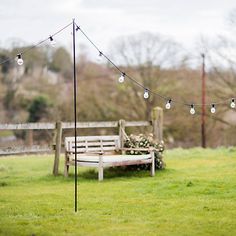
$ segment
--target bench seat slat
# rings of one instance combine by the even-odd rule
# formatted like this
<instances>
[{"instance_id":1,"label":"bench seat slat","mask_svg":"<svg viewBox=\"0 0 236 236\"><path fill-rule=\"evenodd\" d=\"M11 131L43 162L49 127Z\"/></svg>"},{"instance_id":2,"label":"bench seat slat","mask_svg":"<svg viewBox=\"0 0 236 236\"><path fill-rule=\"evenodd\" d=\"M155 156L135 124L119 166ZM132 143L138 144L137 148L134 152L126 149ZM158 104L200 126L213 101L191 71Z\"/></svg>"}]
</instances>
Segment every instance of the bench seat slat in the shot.
<instances>
[{"instance_id":1,"label":"bench seat slat","mask_svg":"<svg viewBox=\"0 0 236 236\"><path fill-rule=\"evenodd\" d=\"M135 160L133 161L140 160L144 160L149 159L151 158L151 154L144 154L142 155L104 155L103 158L103 163L110 162L130 161ZM99 156L83 156L77 155L77 161L92 162L99 162ZM73 161L74 159L74 154L72 159Z\"/></svg>"},{"instance_id":2,"label":"bench seat slat","mask_svg":"<svg viewBox=\"0 0 236 236\"><path fill-rule=\"evenodd\" d=\"M145 160L139 160L129 161L115 162L111 162L105 163L104 162L103 167L110 167L121 166L134 165L143 164L147 164L151 163L151 159L147 159ZM78 162L76 163L80 166L89 167L98 167L99 165L99 163L89 162ZM75 163L76 162L72 161L71 160L70 165L74 165Z\"/></svg>"},{"instance_id":3,"label":"bench seat slat","mask_svg":"<svg viewBox=\"0 0 236 236\"><path fill-rule=\"evenodd\" d=\"M143 164L147 164L152 163L152 160L151 159L147 159L145 160L138 160L130 161L132 160L126 161L114 162L108 163L104 163L104 167L110 167L121 166L136 165Z\"/></svg>"}]
</instances>

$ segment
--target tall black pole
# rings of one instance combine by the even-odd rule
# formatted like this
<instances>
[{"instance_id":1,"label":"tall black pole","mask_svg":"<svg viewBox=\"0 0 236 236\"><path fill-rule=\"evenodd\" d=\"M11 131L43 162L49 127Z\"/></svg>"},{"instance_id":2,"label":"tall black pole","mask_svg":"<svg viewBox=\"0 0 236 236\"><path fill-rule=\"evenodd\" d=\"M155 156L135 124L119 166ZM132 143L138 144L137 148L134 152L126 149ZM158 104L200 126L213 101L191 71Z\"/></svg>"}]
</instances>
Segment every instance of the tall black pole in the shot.
<instances>
[{"instance_id":1,"label":"tall black pole","mask_svg":"<svg viewBox=\"0 0 236 236\"><path fill-rule=\"evenodd\" d=\"M206 148L206 142L205 125L205 117L206 109L205 105L206 97L206 89L205 72L205 54L201 54L202 58L202 76L201 74L202 82L202 105L201 122L201 144L202 148Z\"/></svg>"},{"instance_id":2,"label":"tall black pole","mask_svg":"<svg viewBox=\"0 0 236 236\"><path fill-rule=\"evenodd\" d=\"M77 212L77 147L76 143L77 135L77 128L76 130L77 124L77 111L76 106L77 100L76 102L77 94L77 89L76 72L76 65L75 40L75 21L73 18L73 63L74 87L74 128L75 146L75 171L74 184L75 196L74 200L75 212Z\"/></svg>"}]
</instances>

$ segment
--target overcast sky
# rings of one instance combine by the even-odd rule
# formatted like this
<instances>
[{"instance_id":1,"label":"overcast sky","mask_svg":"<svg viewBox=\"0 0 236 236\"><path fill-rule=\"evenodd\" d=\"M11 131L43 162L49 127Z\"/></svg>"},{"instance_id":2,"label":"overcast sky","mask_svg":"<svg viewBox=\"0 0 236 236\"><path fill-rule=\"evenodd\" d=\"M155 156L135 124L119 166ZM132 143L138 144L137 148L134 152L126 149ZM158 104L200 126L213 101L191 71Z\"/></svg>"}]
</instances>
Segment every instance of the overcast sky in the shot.
<instances>
[{"instance_id":1,"label":"overcast sky","mask_svg":"<svg viewBox=\"0 0 236 236\"><path fill-rule=\"evenodd\" d=\"M6 47L12 42L20 39L28 43L35 43L53 33L68 23L74 18L78 24L82 26L87 33L102 49L107 50L110 41L120 35L127 35L137 33L143 31L157 32L169 36L182 44L186 47L192 47L199 35L203 35L213 37L219 34L225 33L227 29L227 17L232 9L236 7L236 0L62 0L0 0L0 47ZM71 28L60 35L56 40L69 48L71 40ZM81 35L77 40L83 43L85 42Z\"/></svg>"}]
</instances>

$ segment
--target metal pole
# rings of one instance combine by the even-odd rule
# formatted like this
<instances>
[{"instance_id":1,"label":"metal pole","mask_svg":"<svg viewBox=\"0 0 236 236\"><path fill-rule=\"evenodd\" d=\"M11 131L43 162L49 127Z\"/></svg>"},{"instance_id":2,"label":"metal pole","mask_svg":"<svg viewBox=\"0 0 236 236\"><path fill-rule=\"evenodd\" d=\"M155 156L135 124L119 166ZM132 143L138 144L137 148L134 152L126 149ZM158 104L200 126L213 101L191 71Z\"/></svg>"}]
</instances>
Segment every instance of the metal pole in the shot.
<instances>
[{"instance_id":1,"label":"metal pole","mask_svg":"<svg viewBox=\"0 0 236 236\"><path fill-rule=\"evenodd\" d=\"M76 106L77 100L76 102L77 94L77 89L76 72L76 68L75 43L75 21L73 18L73 69L74 75L73 73L74 81L74 128L75 146L75 165L74 190L75 194L74 198L74 202L75 212L77 212L77 147L76 143L77 135L77 128L76 130L77 124L77 111Z\"/></svg>"},{"instance_id":2,"label":"metal pole","mask_svg":"<svg viewBox=\"0 0 236 236\"><path fill-rule=\"evenodd\" d=\"M206 92L205 75L205 54L201 54L202 58L202 77L201 75L202 79L202 105L201 122L201 134L202 140L201 138L202 148L206 148L206 143L205 126L205 119L206 115L205 117L206 109L205 102Z\"/></svg>"}]
</instances>

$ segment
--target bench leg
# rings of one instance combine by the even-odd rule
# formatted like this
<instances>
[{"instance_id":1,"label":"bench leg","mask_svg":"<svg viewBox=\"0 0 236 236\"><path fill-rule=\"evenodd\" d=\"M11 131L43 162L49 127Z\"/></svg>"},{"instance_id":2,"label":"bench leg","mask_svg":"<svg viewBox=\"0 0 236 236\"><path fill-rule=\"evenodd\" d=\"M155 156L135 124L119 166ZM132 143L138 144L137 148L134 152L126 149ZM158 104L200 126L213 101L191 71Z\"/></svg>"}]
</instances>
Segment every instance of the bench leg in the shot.
<instances>
[{"instance_id":1,"label":"bench leg","mask_svg":"<svg viewBox=\"0 0 236 236\"><path fill-rule=\"evenodd\" d=\"M67 177L68 177L69 171L68 159L67 155L65 155L65 159L64 172L64 176Z\"/></svg>"},{"instance_id":2,"label":"bench leg","mask_svg":"<svg viewBox=\"0 0 236 236\"><path fill-rule=\"evenodd\" d=\"M69 165L65 165L64 172L64 176L67 177L68 177L69 173Z\"/></svg>"},{"instance_id":3,"label":"bench leg","mask_svg":"<svg viewBox=\"0 0 236 236\"><path fill-rule=\"evenodd\" d=\"M155 176L155 154L153 150L151 153L152 164L151 162L151 171L150 172L151 176Z\"/></svg>"},{"instance_id":4,"label":"bench leg","mask_svg":"<svg viewBox=\"0 0 236 236\"><path fill-rule=\"evenodd\" d=\"M103 156L101 155L99 155L99 160L98 175L98 180L101 181L103 180Z\"/></svg>"}]
</instances>

